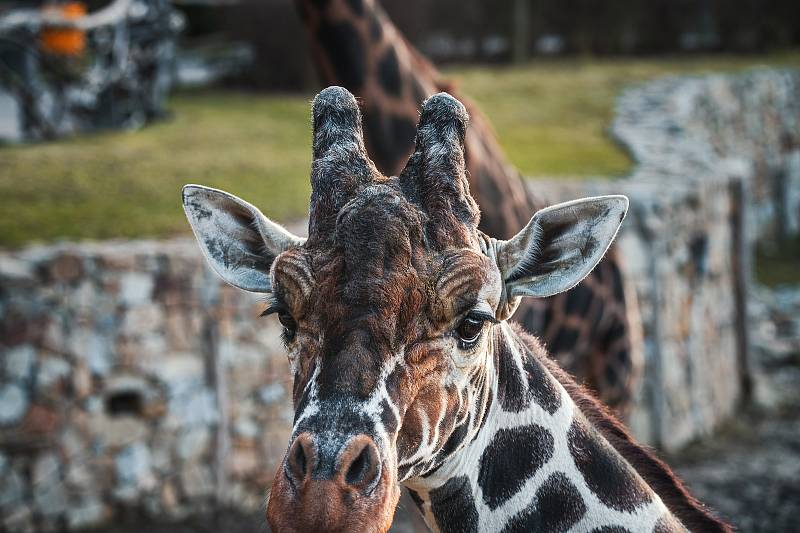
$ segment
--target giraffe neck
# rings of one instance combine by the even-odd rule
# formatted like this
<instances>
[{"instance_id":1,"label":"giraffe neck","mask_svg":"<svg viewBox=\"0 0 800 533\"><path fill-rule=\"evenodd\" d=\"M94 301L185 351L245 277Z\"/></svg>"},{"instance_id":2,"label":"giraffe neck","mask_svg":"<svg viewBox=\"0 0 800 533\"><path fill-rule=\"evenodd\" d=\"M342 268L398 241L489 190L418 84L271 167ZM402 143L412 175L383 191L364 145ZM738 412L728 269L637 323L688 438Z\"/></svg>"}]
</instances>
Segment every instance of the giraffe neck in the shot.
<instances>
[{"instance_id":1,"label":"giraffe neck","mask_svg":"<svg viewBox=\"0 0 800 533\"><path fill-rule=\"evenodd\" d=\"M442 531L594 531L682 531L683 527L673 516L653 489L587 418L564 387L548 370L542 348L536 343L526 342L505 323L497 328L488 361L494 384L491 404L484 424L473 440L426 477L406 481L430 527Z\"/></svg>"}]
</instances>

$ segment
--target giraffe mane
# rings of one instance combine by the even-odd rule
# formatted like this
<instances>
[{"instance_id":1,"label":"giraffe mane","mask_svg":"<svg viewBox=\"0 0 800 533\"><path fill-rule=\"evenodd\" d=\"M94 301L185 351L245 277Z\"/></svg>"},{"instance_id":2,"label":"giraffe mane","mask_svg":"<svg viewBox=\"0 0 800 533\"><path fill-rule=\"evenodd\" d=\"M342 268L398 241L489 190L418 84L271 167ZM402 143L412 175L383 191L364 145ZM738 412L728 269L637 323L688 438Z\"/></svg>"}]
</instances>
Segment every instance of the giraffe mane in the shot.
<instances>
[{"instance_id":1,"label":"giraffe mane","mask_svg":"<svg viewBox=\"0 0 800 533\"><path fill-rule=\"evenodd\" d=\"M629 463L658 495L670 511L691 531L708 531L731 533L735 530L723 520L715 516L698 500L693 496L674 472L647 447L636 442L630 432L592 392L578 383L554 361L548 357L539 357L540 361L554 377L565 389L578 408L590 422ZM538 344L537 340L524 330L518 323L510 322L516 334L528 344Z\"/></svg>"}]
</instances>

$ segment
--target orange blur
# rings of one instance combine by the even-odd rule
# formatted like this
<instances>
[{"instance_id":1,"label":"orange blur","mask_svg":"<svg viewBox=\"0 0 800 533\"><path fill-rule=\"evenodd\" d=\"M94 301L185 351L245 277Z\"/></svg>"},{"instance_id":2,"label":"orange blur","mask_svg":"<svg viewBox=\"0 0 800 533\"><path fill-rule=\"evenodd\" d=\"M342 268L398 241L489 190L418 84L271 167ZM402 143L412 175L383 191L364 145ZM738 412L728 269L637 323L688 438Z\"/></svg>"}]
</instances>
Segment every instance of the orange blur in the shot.
<instances>
[{"instance_id":1,"label":"orange blur","mask_svg":"<svg viewBox=\"0 0 800 533\"><path fill-rule=\"evenodd\" d=\"M50 54L65 56L78 56L84 52L86 45L86 37L84 31L77 29L44 26L41 31L40 38L40 44L43 51ZM77 19L86 15L87 10L86 5L81 2L74 1L58 5L46 5L42 11L46 13L57 13L67 19Z\"/></svg>"}]
</instances>

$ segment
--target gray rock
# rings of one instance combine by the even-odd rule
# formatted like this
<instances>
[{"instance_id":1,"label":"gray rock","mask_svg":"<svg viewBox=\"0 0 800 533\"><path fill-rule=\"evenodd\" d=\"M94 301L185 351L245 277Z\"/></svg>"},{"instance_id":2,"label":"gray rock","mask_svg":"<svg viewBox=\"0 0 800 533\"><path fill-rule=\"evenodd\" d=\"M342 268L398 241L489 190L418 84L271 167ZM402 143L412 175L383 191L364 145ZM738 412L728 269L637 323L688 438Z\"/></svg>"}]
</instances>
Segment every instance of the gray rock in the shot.
<instances>
[{"instance_id":1,"label":"gray rock","mask_svg":"<svg viewBox=\"0 0 800 533\"><path fill-rule=\"evenodd\" d=\"M87 464L82 461L75 460L79 458L73 458L73 462L69 464L66 477L66 482L70 488L83 489L83 490L92 488L94 481L92 473Z\"/></svg>"},{"instance_id":2,"label":"gray rock","mask_svg":"<svg viewBox=\"0 0 800 533\"><path fill-rule=\"evenodd\" d=\"M130 416L107 416L103 411L89 418L89 429L92 436L96 438L98 443L105 447L112 449L117 449L123 447L127 450L132 444L145 439L149 432L149 428L144 420ZM138 447L135 451L127 453L139 453ZM138 446L145 446L139 443ZM138 460L138 456L133 458Z\"/></svg>"},{"instance_id":3,"label":"gray rock","mask_svg":"<svg viewBox=\"0 0 800 533\"><path fill-rule=\"evenodd\" d=\"M33 520L33 514L29 506L24 504L19 504L10 509L8 513L2 518L2 524L6 531L16 533L31 533L35 531Z\"/></svg>"},{"instance_id":4,"label":"gray rock","mask_svg":"<svg viewBox=\"0 0 800 533\"><path fill-rule=\"evenodd\" d=\"M194 498L211 496L214 492L214 484L213 477L209 468L197 465L190 465L183 468L180 475L181 483L184 491L190 498Z\"/></svg>"},{"instance_id":5,"label":"gray rock","mask_svg":"<svg viewBox=\"0 0 800 533\"><path fill-rule=\"evenodd\" d=\"M270 405L284 400L286 396L286 391L281 383L275 382L263 386L258 390L260 400L266 405Z\"/></svg>"},{"instance_id":6,"label":"gray rock","mask_svg":"<svg viewBox=\"0 0 800 533\"><path fill-rule=\"evenodd\" d=\"M168 356L161 361L153 364L149 370L170 387L176 389L172 392L181 392L186 384L190 386L198 385L203 383L205 378L205 365L203 359L193 354L187 353L182 353Z\"/></svg>"},{"instance_id":7,"label":"gray rock","mask_svg":"<svg viewBox=\"0 0 800 533\"><path fill-rule=\"evenodd\" d=\"M249 417L240 417L236 422L234 426L235 431L238 436L248 439L256 438L259 432L259 429L256 423Z\"/></svg>"},{"instance_id":8,"label":"gray rock","mask_svg":"<svg viewBox=\"0 0 800 533\"><path fill-rule=\"evenodd\" d=\"M112 356L113 353L110 339L106 336L94 330L87 327L81 327L72 332L66 342L69 349L69 353L76 359L85 361L88 368L92 375L105 376L109 373L113 363Z\"/></svg>"},{"instance_id":9,"label":"gray rock","mask_svg":"<svg viewBox=\"0 0 800 533\"><path fill-rule=\"evenodd\" d=\"M138 272L127 272L120 276L120 301L127 306L132 307L146 303L151 299L154 284L152 275Z\"/></svg>"},{"instance_id":10,"label":"gray rock","mask_svg":"<svg viewBox=\"0 0 800 533\"><path fill-rule=\"evenodd\" d=\"M170 398L168 404L169 418L168 422L171 427L188 427L217 424L219 417L219 412L214 392L204 387L198 387L186 391Z\"/></svg>"},{"instance_id":11,"label":"gray rock","mask_svg":"<svg viewBox=\"0 0 800 533\"><path fill-rule=\"evenodd\" d=\"M13 425L20 421L27 411L29 401L26 391L19 385L11 383L0 384L0 426L8 426Z\"/></svg>"},{"instance_id":12,"label":"gray rock","mask_svg":"<svg viewBox=\"0 0 800 533\"><path fill-rule=\"evenodd\" d=\"M67 506L67 498L65 488L61 478L61 465L55 454L49 453L40 457L35 461L32 473L32 480L34 503L37 513L47 517L57 517L65 513Z\"/></svg>"},{"instance_id":13,"label":"gray rock","mask_svg":"<svg viewBox=\"0 0 800 533\"><path fill-rule=\"evenodd\" d=\"M101 499L92 493L81 498L76 502L71 502L67 514L67 524L69 529L73 530L88 528L99 524L106 518L107 510Z\"/></svg>"},{"instance_id":14,"label":"gray rock","mask_svg":"<svg viewBox=\"0 0 800 533\"><path fill-rule=\"evenodd\" d=\"M144 443L137 442L122 449L115 458L116 476L116 483L115 492L120 499L131 500L137 496L140 490L145 490L153 488L155 481L151 470L150 451Z\"/></svg>"},{"instance_id":15,"label":"gray rock","mask_svg":"<svg viewBox=\"0 0 800 533\"><path fill-rule=\"evenodd\" d=\"M177 449L178 456L184 461L192 461L196 459L201 455L207 451L210 440L211 432L206 426L195 426L183 432L179 439Z\"/></svg>"},{"instance_id":16,"label":"gray rock","mask_svg":"<svg viewBox=\"0 0 800 533\"><path fill-rule=\"evenodd\" d=\"M94 333L89 337L86 348L86 358L89 368L93 375L102 376L107 376L113 364L113 357L110 339L100 334Z\"/></svg>"},{"instance_id":17,"label":"gray rock","mask_svg":"<svg viewBox=\"0 0 800 533\"><path fill-rule=\"evenodd\" d=\"M38 370L36 383L37 388L40 392L48 388L59 381L68 378L71 371L71 367L69 363L60 357L45 357L41 362Z\"/></svg>"},{"instance_id":18,"label":"gray rock","mask_svg":"<svg viewBox=\"0 0 800 533\"><path fill-rule=\"evenodd\" d=\"M34 490L34 502L37 512L43 516L56 518L65 514L68 507L68 502L66 492L63 483L58 482L50 485L43 485L37 486Z\"/></svg>"},{"instance_id":19,"label":"gray rock","mask_svg":"<svg viewBox=\"0 0 800 533\"><path fill-rule=\"evenodd\" d=\"M23 284L33 284L36 280L34 270L34 265L30 262L4 255L0 257L0 278L4 283Z\"/></svg>"},{"instance_id":20,"label":"gray rock","mask_svg":"<svg viewBox=\"0 0 800 533\"><path fill-rule=\"evenodd\" d=\"M6 467L7 471L0 476L0 509L6 508L10 509L19 505L24 501L25 488L25 484L21 475L13 468Z\"/></svg>"},{"instance_id":21,"label":"gray rock","mask_svg":"<svg viewBox=\"0 0 800 533\"><path fill-rule=\"evenodd\" d=\"M164 319L164 314L161 308L157 305L150 303L141 303L141 304L126 311L122 321L121 330L125 335L133 336L150 335L161 329Z\"/></svg>"},{"instance_id":22,"label":"gray rock","mask_svg":"<svg viewBox=\"0 0 800 533\"><path fill-rule=\"evenodd\" d=\"M23 382L26 383L31 379L34 366L36 359L36 353L32 345L25 344L13 348L7 351L4 355L4 366L6 377L9 381Z\"/></svg>"}]
</instances>

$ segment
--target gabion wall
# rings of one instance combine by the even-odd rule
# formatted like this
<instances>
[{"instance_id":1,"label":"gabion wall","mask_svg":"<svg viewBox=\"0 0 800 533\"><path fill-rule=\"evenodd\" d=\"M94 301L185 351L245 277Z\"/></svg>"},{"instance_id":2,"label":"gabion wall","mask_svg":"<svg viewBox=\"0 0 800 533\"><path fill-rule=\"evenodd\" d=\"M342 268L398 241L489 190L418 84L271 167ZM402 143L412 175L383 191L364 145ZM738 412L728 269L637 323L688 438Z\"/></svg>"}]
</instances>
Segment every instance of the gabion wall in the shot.
<instances>
[{"instance_id":1,"label":"gabion wall","mask_svg":"<svg viewBox=\"0 0 800 533\"><path fill-rule=\"evenodd\" d=\"M117 242L39 247L0 254L0 529L15 531L77 529L110 520L121 508L140 508L154 515L179 517L222 505L252 512L262 507L266 489L284 453L292 416L288 368L274 321L256 318L265 305L255 297L225 286L208 271L192 239L157 242ZM633 204L617 245L639 304L646 364L645 385L632 424L639 437L671 450L709 431L731 414L746 392L749 374L745 297L748 283L750 241L783 227L796 231L800 192L799 91L799 73L761 71L738 76L668 79L630 90L621 97L614 132L640 163L628 179L531 184L555 200L612 192L629 194Z\"/></svg>"},{"instance_id":2,"label":"gabion wall","mask_svg":"<svg viewBox=\"0 0 800 533\"><path fill-rule=\"evenodd\" d=\"M743 317L736 292L745 288L738 243L740 236L730 218L738 210L737 199L731 192L731 179L723 174L691 186L680 183L667 188L660 184L637 181L584 184L545 183L536 187L548 197L567 199L582 195L625 194L631 199L631 206L615 245L625 271L629 298L636 302L634 329L639 325L643 342L638 345L645 359L644 379L628 424L640 440L673 451L692 439L710 432L736 408L743 395L743 382L749 370L742 376L742 367L748 355L746 347L740 343L739 334Z\"/></svg>"},{"instance_id":3,"label":"gabion wall","mask_svg":"<svg viewBox=\"0 0 800 533\"><path fill-rule=\"evenodd\" d=\"M622 180L531 182L532 189L554 200L566 200L589 194L627 194L632 204L616 245L628 279L637 297L644 342L645 374L640 399L629 423L639 439L673 451L693 439L713 431L751 393L753 365L749 353L747 295L751 281L751 258L754 244L759 238L777 242L800 231L800 72L759 70L736 76L670 77L629 89L619 99L611 133L628 149L638 164L633 174Z\"/></svg>"},{"instance_id":4,"label":"gabion wall","mask_svg":"<svg viewBox=\"0 0 800 533\"><path fill-rule=\"evenodd\" d=\"M612 132L638 162L635 172L625 180L607 186L612 191L618 183L632 199L631 217L620 242L627 268L637 288L645 337L646 375L644 393L633 426L641 436L668 450L709 432L737 408L737 402L748 399L753 383L747 302L753 246L758 239L777 243L800 232L800 70L760 70L733 76L671 77L625 91L619 100Z\"/></svg>"},{"instance_id":5,"label":"gabion wall","mask_svg":"<svg viewBox=\"0 0 800 533\"><path fill-rule=\"evenodd\" d=\"M193 240L160 242L126 242L35 248L0 257L0 328L3 347L0 393L0 510L4 526L10 530L57 530L62 522L75 529L107 520L118 505L142 507L151 514L179 517L221 504L249 511L261 508L269 481L285 451L292 418L288 366L274 321L256 318L266 305L254 297L222 284L206 267Z\"/></svg>"},{"instance_id":6,"label":"gabion wall","mask_svg":"<svg viewBox=\"0 0 800 533\"><path fill-rule=\"evenodd\" d=\"M748 220L751 231L747 238L779 238L800 233L800 71L762 69L735 76L670 77L626 90L619 99L611 133L629 150L638 165L630 180L659 183L666 189L678 183L693 183L726 173L746 177L749 197L746 202Z\"/></svg>"}]
</instances>

